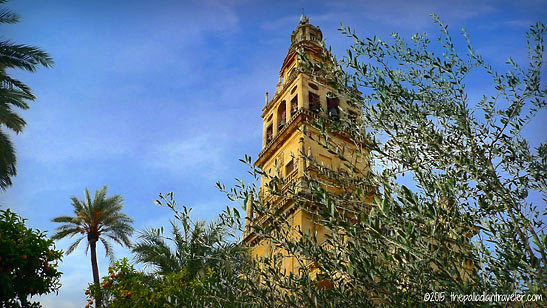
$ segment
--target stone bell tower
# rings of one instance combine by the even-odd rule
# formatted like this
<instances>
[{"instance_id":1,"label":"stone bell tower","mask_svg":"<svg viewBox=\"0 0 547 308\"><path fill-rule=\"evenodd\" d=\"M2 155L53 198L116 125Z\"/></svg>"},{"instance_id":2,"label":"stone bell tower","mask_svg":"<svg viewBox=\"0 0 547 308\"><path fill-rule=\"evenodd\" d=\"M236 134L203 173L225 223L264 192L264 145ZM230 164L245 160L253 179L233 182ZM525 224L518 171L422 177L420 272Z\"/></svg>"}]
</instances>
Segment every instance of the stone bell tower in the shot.
<instances>
[{"instance_id":1,"label":"stone bell tower","mask_svg":"<svg viewBox=\"0 0 547 308\"><path fill-rule=\"evenodd\" d=\"M296 51L304 52L311 61L324 61L321 56L325 50L321 44L323 37L320 28L309 23L309 18L302 14L298 25L291 35L291 43L282 65L276 90L270 100L267 92L265 105L262 110L263 128L263 146L255 165L266 173L282 177L286 184L280 188L282 193L295 186L302 192L310 189L305 184L305 177L318 176L305 156L311 157L323 168L332 172L341 172L345 167L339 157L316 143L312 138L319 133L308 123L319 117L330 118L359 117L360 111L350 106L346 97L337 96L334 89L309 75L303 70L304 64ZM298 206L293 202L270 193L267 185L270 177L262 176L259 195L270 210L287 214L290 224L294 230L301 230L306 234L316 233L318 240L322 240L327 231L324 227L313 222L310 210ZM247 227L243 237L244 242L251 247L252 256L256 258L272 255L274 248ZM265 226L272 223L270 214L256 215L249 205L247 212L247 226L251 221ZM346 148L348 153L355 149L354 143L342 136L333 136L333 144ZM298 271L298 263L293 256L287 256L283 261L282 267L288 272Z\"/></svg>"}]
</instances>

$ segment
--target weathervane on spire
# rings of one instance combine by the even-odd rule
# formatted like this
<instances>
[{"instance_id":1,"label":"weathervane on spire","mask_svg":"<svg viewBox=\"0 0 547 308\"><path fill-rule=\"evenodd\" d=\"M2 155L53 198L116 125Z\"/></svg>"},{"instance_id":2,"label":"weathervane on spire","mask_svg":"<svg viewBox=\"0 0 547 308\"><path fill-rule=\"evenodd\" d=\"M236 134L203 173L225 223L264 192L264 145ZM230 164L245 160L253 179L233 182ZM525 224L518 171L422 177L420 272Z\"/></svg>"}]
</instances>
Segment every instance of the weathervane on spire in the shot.
<instances>
[{"instance_id":1,"label":"weathervane on spire","mask_svg":"<svg viewBox=\"0 0 547 308\"><path fill-rule=\"evenodd\" d=\"M299 23L301 24L305 24L309 23L309 19L306 15L305 17L304 10L304 8L302 8L302 12Z\"/></svg>"}]
</instances>

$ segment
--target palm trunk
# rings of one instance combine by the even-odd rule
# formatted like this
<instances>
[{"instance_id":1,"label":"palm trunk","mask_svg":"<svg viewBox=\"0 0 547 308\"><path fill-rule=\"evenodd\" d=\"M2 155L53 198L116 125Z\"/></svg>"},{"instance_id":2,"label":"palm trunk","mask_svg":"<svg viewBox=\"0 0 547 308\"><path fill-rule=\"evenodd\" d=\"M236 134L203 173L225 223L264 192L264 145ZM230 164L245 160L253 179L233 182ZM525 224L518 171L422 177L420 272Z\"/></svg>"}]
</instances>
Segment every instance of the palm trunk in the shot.
<instances>
[{"instance_id":1,"label":"palm trunk","mask_svg":"<svg viewBox=\"0 0 547 308\"><path fill-rule=\"evenodd\" d=\"M93 278L96 289L95 298L95 307L100 308L102 305L99 274L98 267L96 252L96 241L91 240L93 241L90 241L91 257L92 270L93 274Z\"/></svg>"}]
</instances>

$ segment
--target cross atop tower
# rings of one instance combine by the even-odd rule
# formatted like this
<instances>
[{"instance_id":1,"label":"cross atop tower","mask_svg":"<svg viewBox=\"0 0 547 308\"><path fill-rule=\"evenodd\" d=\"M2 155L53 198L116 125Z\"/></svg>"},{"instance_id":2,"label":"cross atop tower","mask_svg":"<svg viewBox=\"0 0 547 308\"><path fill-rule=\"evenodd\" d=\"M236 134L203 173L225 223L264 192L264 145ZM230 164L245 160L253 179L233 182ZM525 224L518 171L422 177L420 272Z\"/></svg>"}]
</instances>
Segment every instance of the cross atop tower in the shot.
<instances>
[{"instance_id":1,"label":"cross atop tower","mask_svg":"<svg viewBox=\"0 0 547 308\"><path fill-rule=\"evenodd\" d=\"M300 19L299 24L305 24L309 23L309 19L306 15L305 17L304 10L304 8L302 8L302 13Z\"/></svg>"}]
</instances>

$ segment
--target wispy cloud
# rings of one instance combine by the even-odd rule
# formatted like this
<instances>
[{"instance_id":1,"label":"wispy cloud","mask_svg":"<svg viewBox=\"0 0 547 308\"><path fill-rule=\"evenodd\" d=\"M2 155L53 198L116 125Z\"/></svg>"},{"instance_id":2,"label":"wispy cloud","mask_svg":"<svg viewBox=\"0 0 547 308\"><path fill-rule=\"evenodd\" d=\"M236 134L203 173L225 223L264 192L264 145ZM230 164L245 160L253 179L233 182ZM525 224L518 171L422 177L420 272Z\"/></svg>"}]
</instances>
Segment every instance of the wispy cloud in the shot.
<instances>
[{"instance_id":1,"label":"wispy cloud","mask_svg":"<svg viewBox=\"0 0 547 308\"><path fill-rule=\"evenodd\" d=\"M124 145L114 140L98 140L86 137L81 139L76 143L72 143L68 140L58 139L51 135L50 138L37 140L31 144L26 144L20 149L24 156L30 159L44 163L59 163L74 160L81 160L110 158L124 154L127 150ZM28 147L32 147L31 151Z\"/></svg>"},{"instance_id":2,"label":"wispy cloud","mask_svg":"<svg viewBox=\"0 0 547 308\"><path fill-rule=\"evenodd\" d=\"M511 19L513 20L506 21L505 24L511 27L518 29L528 29L531 25L535 23L536 22L529 19Z\"/></svg>"},{"instance_id":3,"label":"wispy cloud","mask_svg":"<svg viewBox=\"0 0 547 308\"><path fill-rule=\"evenodd\" d=\"M217 175L227 169L224 163L226 147L221 136L206 135L197 135L184 139L175 140L159 146L154 149L147 160L153 167L157 167L174 172L179 173L183 171L190 172L194 172L201 169L201 175L209 177Z\"/></svg>"}]
</instances>

